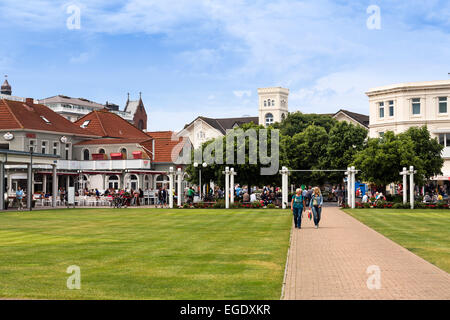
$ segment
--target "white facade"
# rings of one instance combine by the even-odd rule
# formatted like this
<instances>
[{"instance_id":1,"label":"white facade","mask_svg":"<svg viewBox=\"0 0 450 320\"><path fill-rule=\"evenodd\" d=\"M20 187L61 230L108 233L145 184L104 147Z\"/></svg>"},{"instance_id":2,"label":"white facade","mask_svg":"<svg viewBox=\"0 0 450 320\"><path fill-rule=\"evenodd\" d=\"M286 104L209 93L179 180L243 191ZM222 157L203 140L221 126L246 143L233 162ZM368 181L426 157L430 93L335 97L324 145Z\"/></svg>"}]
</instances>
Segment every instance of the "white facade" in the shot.
<instances>
[{"instance_id":1,"label":"white facade","mask_svg":"<svg viewBox=\"0 0 450 320\"><path fill-rule=\"evenodd\" d=\"M405 131L410 127L427 125L432 137L436 137L444 147L443 156L445 161L442 170L445 176L438 179L448 179L450 173L450 80L442 80L440 81L414 82L379 87L371 89L366 93L369 98L370 112L369 137L380 137L387 131L392 131L398 133Z\"/></svg>"},{"instance_id":2,"label":"white facade","mask_svg":"<svg viewBox=\"0 0 450 320\"><path fill-rule=\"evenodd\" d=\"M224 135L218 130L210 125L205 121L199 117L190 125L185 128L176 135L180 137L185 137L189 138L190 142L191 142L194 149L198 148L205 142L211 139L215 139Z\"/></svg>"},{"instance_id":3,"label":"white facade","mask_svg":"<svg viewBox=\"0 0 450 320\"><path fill-rule=\"evenodd\" d=\"M278 87L273 87L269 88L258 88L259 109L259 124L262 124L266 126L272 124L276 122L281 122L288 114L288 101L289 89Z\"/></svg>"}]
</instances>

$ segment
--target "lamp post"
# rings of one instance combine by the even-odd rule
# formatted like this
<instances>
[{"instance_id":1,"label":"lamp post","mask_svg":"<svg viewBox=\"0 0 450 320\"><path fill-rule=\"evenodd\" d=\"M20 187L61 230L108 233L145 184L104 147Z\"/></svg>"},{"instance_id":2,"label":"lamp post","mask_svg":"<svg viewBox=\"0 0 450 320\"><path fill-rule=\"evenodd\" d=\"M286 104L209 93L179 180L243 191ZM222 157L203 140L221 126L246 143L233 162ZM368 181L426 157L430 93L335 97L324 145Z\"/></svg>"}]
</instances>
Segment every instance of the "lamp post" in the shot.
<instances>
[{"instance_id":1,"label":"lamp post","mask_svg":"<svg viewBox=\"0 0 450 320\"><path fill-rule=\"evenodd\" d=\"M195 162L194 163L194 167L197 167L195 168L200 167L199 168L199 192L200 200L202 200L202 189L201 172L202 174L201 168L203 167L205 168L207 167L207 163L205 162L202 163L202 166L198 167L200 166L199 165L199 163Z\"/></svg>"}]
</instances>

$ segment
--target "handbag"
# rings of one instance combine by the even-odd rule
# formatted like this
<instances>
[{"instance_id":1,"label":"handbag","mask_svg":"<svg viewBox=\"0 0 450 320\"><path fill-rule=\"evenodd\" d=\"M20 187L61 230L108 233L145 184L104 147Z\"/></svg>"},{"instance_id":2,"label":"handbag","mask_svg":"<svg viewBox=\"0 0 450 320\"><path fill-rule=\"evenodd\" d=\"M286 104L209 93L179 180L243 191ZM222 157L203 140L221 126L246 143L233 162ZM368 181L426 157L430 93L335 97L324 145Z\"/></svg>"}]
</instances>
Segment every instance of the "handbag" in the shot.
<instances>
[{"instance_id":1,"label":"handbag","mask_svg":"<svg viewBox=\"0 0 450 320\"><path fill-rule=\"evenodd\" d=\"M311 221L312 217L311 210L309 210L308 213L308 217Z\"/></svg>"}]
</instances>

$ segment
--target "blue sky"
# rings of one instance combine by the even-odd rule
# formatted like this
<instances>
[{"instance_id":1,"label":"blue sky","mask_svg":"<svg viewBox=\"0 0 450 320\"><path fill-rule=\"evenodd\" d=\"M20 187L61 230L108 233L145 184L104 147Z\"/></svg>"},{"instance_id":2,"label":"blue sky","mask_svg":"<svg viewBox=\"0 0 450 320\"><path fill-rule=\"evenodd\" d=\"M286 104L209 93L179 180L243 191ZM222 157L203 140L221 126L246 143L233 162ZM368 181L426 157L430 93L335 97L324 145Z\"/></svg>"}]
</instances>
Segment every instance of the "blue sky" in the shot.
<instances>
[{"instance_id":1,"label":"blue sky","mask_svg":"<svg viewBox=\"0 0 450 320\"><path fill-rule=\"evenodd\" d=\"M283 0L276 1L212 0L133 0L127 1L109 0L71 1L49 0L0 0L0 74L8 74L15 95L40 98L61 94L86 98L103 103L109 101L124 106L127 92L136 99L141 91L149 117L149 130L178 130L197 116L228 117L257 114L257 87L282 86L290 89L289 111L332 113L341 108L368 114L368 103L364 92L372 87L400 82L449 79L450 65L450 5L449 1L381 0L362 1L324 0L305 1ZM378 5L381 11L381 30L369 30L365 23L370 15L366 9L371 5ZM81 14L80 30L67 29L66 22L70 15L66 9L71 5L79 6Z\"/></svg>"}]
</instances>

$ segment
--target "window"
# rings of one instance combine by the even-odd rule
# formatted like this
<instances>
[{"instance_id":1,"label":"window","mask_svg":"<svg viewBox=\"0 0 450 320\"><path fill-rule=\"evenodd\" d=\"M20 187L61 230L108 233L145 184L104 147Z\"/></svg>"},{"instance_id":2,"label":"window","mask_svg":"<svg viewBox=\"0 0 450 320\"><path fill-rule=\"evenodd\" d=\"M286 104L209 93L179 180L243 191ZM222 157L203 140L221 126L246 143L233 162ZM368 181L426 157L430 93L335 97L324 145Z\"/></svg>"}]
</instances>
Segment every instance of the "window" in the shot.
<instances>
[{"instance_id":1,"label":"window","mask_svg":"<svg viewBox=\"0 0 450 320\"><path fill-rule=\"evenodd\" d=\"M450 147L450 133L440 133L438 139L439 143L443 146L446 147Z\"/></svg>"},{"instance_id":2,"label":"window","mask_svg":"<svg viewBox=\"0 0 450 320\"><path fill-rule=\"evenodd\" d=\"M443 145L444 147L445 145L445 138L446 134L442 133L440 134L439 135L439 144Z\"/></svg>"},{"instance_id":3,"label":"window","mask_svg":"<svg viewBox=\"0 0 450 320\"><path fill-rule=\"evenodd\" d=\"M53 155L58 155L59 153L59 142L53 142Z\"/></svg>"},{"instance_id":4,"label":"window","mask_svg":"<svg viewBox=\"0 0 450 320\"><path fill-rule=\"evenodd\" d=\"M285 113L284 112L281 116L281 120L284 121L286 117Z\"/></svg>"},{"instance_id":5,"label":"window","mask_svg":"<svg viewBox=\"0 0 450 320\"><path fill-rule=\"evenodd\" d=\"M268 106L271 106L271 100L269 98L268 102Z\"/></svg>"},{"instance_id":6,"label":"window","mask_svg":"<svg viewBox=\"0 0 450 320\"><path fill-rule=\"evenodd\" d=\"M101 154L105 154L105 150L102 148L100 149L99 150L100 155Z\"/></svg>"},{"instance_id":7,"label":"window","mask_svg":"<svg viewBox=\"0 0 450 320\"><path fill-rule=\"evenodd\" d=\"M43 116L40 116L43 121L47 124L51 124L51 123L48 119Z\"/></svg>"},{"instance_id":8,"label":"window","mask_svg":"<svg viewBox=\"0 0 450 320\"><path fill-rule=\"evenodd\" d=\"M439 113L447 113L447 97L439 97Z\"/></svg>"},{"instance_id":9,"label":"window","mask_svg":"<svg viewBox=\"0 0 450 320\"><path fill-rule=\"evenodd\" d=\"M29 143L29 152L36 152L36 140L31 140L30 138Z\"/></svg>"},{"instance_id":10,"label":"window","mask_svg":"<svg viewBox=\"0 0 450 320\"><path fill-rule=\"evenodd\" d=\"M118 189L119 187L119 180L118 176L114 175L113 176L109 176L108 183L108 187L114 189Z\"/></svg>"},{"instance_id":11,"label":"window","mask_svg":"<svg viewBox=\"0 0 450 320\"><path fill-rule=\"evenodd\" d=\"M138 128L141 130L145 129L144 128L144 122L141 118L138 123Z\"/></svg>"},{"instance_id":12,"label":"window","mask_svg":"<svg viewBox=\"0 0 450 320\"><path fill-rule=\"evenodd\" d=\"M70 144L68 143L66 144L65 145L65 158L66 160L70 160Z\"/></svg>"},{"instance_id":13,"label":"window","mask_svg":"<svg viewBox=\"0 0 450 320\"><path fill-rule=\"evenodd\" d=\"M266 126L273 124L274 120L273 115L270 113L269 113L265 115L265 122Z\"/></svg>"},{"instance_id":14,"label":"window","mask_svg":"<svg viewBox=\"0 0 450 320\"><path fill-rule=\"evenodd\" d=\"M89 160L89 155L90 157L89 151L88 149L84 149L83 154L83 160Z\"/></svg>"},{"instance_id":15,"label":"window","mask_svg":"<svg viewBox=\"0 0 450 320\"><path fill-rule=\"evenodd\" d=\"M276 101L272 100L272 106L275 106L275 102Z\"/></svg>"},{"instance_id":16,"label":"window","mask_svg":"<svg viewBox=\"0 0 450 320\"><path fill-rule=\"evenodd\" d=\"M47 154L47 141L42 141L41 144L41 153L43 154Z\"/></svg>"},{"instance_id":17,"label":"window","mask_svg":"<svg viewBox=\"0 0 450 320\"><path fill-rule=\"evenodd\" d=\"M392 101L389 101L389 116L392 117L394 116L394 101L390 100Z\"/></svg>"},{"instance_id":18,"label":"window","mask_svg":"<svg viewBox=\"0 0 450 320\"><path fill-rule=\"evenodd\" d=\"M123 158L123 159L127 159L127 152L126 148L122 148L120 151L121 154L122 152Z\"/></svg>"},{"instance_id":19,"label":"window","mask_svg":"<svg viewBox=\"0 0 450 320\"><path fill-rule=\"evenodd\" d=\"M421 111L421 109L420 98L413 98L412 101L412 114L415 115L420 115Z\"/></svg>"},{"instance_id":20,"label":"window","mask_svg":"<svg viewBox=\"0 0 450 320\"><path fill-rule=\"evenodd\" d=\"M379 105L379 117L382 118L384 117L384 102L380 102Z\"/></svg>"},{"instance_id":21,"label":"window","mask_svg":"<svg viewBox=\"0 0 450 320\"><path fill-rule=\"evenodd\" d=\"M384 132L379 132L379 136L381 139L384 135Z\"/></svg>"},{"instance_id":22,"label":"window","mask_svg":"<svg viewBox=\"0 0 450 320\"><path fill-rule=\"evenodd\" d=\"M80 125L81 128L85 128L89 125L90 121L91 120L87 120L85 121L84 121L82 125Z\"/></svg>"},{"instance_id":23,"label":"window","mask_svg":"<svg viewBox=\"0 0 450 320\"><path fill-rule=\"evenodd\" d=\"M264 100L264 106L267 106L267 102L268 101Z\"/></svg>"}]
</instances>

